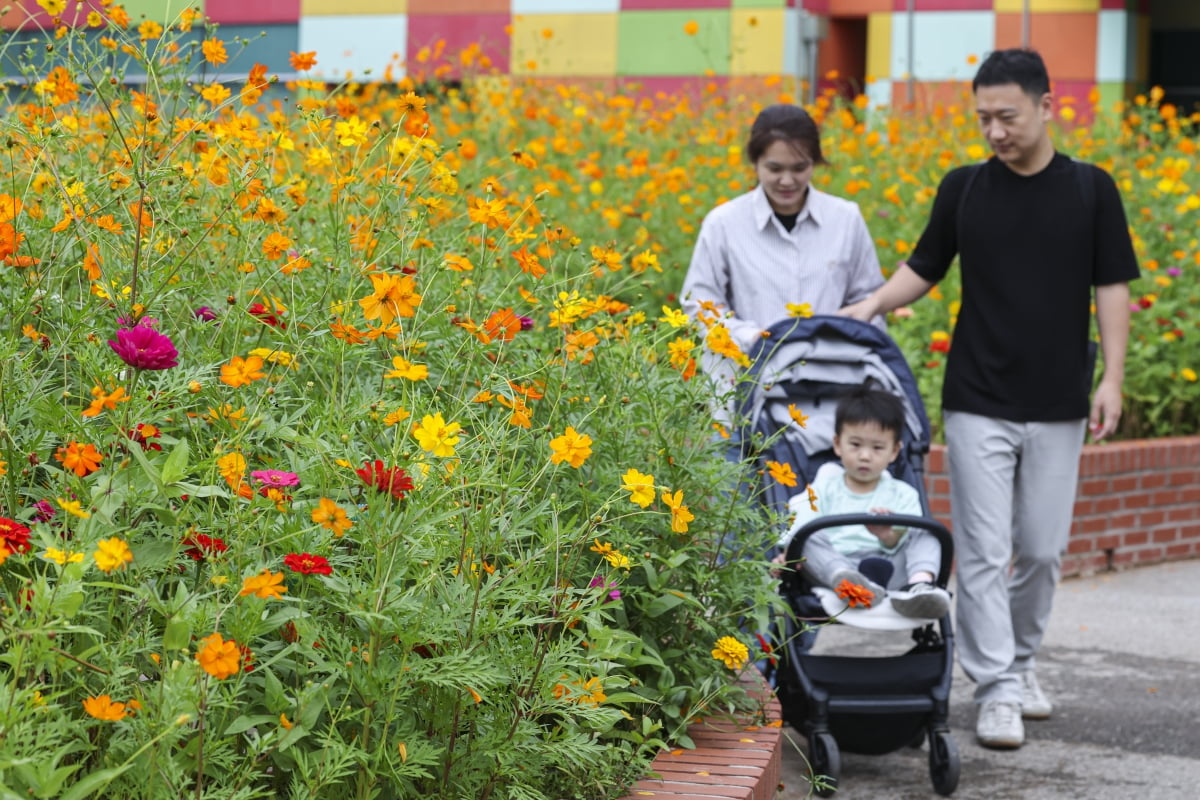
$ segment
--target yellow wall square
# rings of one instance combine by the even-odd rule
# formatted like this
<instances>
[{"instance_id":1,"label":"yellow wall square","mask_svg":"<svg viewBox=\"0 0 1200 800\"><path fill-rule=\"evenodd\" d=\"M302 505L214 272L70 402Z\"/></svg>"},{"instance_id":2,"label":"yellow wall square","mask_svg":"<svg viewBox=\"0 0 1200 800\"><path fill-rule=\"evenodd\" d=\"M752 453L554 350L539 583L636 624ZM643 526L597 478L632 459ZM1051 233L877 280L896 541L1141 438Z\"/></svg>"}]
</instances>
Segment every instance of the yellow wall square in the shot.
<instances>
[{"instance_id":1,"label":"yellow wall square","mask_svg":"<svg viewBox=\"0 0 1200 800\"><path fill-rule=\"evenodd\" d=\"M893 14L889 12L868 14L867 27L867 53L866 80L870 82L890 77L891 65L892 24Z\"/></svg>"},{"instance_id":2,"label":"yellow wall square","mask_svg":"<svg viewBox=\"0 0 1200 800\"><path fill-rule=\"evenodd\" d=\"M1030 11L1034 13L1043 12L1096 12L1100 10L1101 0L1029 0ZM1022 12L1024 8L1024 0L995 0L994 10L998 12Z\"/></svg>"},{"instance_id":3,"label":"yellow wall square","mask_svg":"<svg viewBox=\"0 0 1200 800\"><path fill-rule=\"evenodd\" d=\"M617 72L617 14L596 13L592 14L530 14L514 15L512 24L511 55L511 73L520 75L573 76L598 76L611 77Z\"/></svg>"},{"instance_id":4,"label":"yellow wall square","mask_svg":"<svg viewBox=\"0 0 1200 800\"><path fill-rule=\"evenodd\" d=\"M784 72L785 10L762 8L735 8L731 10L730 25L730 75L774 75Z\"/></svg>"},{"instance_id":5,"label":"yellow wall square","mask_svg":"<svg viewBox=\"0 0 1200 800\"><path fill-rule=\"evenodd\" d=\"M408 12L408 0L301 0L300 9L301 16L335 15L339 16L361 14L367 15L376 14L402 14Z\"/></svg>"}]
</instances>

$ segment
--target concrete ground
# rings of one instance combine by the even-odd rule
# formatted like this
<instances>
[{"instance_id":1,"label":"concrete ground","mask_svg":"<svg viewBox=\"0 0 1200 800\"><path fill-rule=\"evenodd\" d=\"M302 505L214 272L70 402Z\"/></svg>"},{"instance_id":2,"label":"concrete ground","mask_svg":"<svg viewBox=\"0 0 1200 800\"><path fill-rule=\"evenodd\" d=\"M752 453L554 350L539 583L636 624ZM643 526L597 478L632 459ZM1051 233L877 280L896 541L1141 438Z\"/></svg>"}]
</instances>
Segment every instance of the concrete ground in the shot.
<instances>
[{"instance_id":1,"label":"concrete ground","mask_svg":"<svg viewBox=\"0 0 1200 800\"><path fill-rule=\"evenodd\" d=\"M1200 559L1064 580L1059 588L1052 618L1039 659L1039 680L1056 707L1051 720L1025 722L1027 744L1015 751L988 750L975 744L973 686L956 666L950 724L961 754L961 779L953 797L963 800L1194 800L1200 797ZM842 773L836 797L846 800L914 800L937 797L929 782L927 746L876 757L842 753ZM869 632L840 626L822 630L815 652L894 654L908 649L908 634ZM789 728L785 745L782 788L777 800L812 797L802 735Z\"/></svg>"}]
</instances>

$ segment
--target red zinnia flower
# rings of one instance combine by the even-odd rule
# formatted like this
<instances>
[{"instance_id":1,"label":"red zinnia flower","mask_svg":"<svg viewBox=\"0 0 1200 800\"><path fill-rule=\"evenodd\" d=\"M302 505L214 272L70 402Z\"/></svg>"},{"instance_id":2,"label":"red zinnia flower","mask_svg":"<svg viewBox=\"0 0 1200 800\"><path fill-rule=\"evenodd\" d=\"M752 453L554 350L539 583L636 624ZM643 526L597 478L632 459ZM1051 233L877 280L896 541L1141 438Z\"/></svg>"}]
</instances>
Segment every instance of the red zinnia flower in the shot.
<instances>
[{"instance_id":1,"label":"red zinnia flower","mask_svg":"<svg viewBox=\"0 0 1200 800\"><path fill-rule=\"evenodd\" d=\"M0 517L0 536L8 550L15 552L27 552L30 548L28 541L30 529L16 521L8 518Z\"/></svg>"},{"instance_id":2,"label":"red zinnia flower","mask_svg":"<svg viewBox=\"0 0 1200 800\"><path fill-rule=\"evenodd\" d=\"M376 459L373 464L369 461L364 463L364 467L356 470L356 474L369 486L382 493L387 493L399 500L403 499L406 493L414 488L414 484L403 469L398 467L384 467L382 460Z\"/></svg>"},{"instance_id":3,"label":"red zinnia flower","mask_svg":"<svg viewBox=\"0 0 1200 800\"><path fill-rule=\"evenodd\" d=\"M275 312L262 303L253 303L247 309L248 313L255 317L267 325L280 328L281 330L287 328L286 323L282 322Z\"/></svg>"},{"instance_id":4,"label":"red zinnia flower","mask_svg":"<svg viewBox=\"0 0 1200 800\"><path fill-rule=\"evenodd\" d=\"M210 555L227 551L228 547L222 539L198 533L194 533L183 540L183 545L188 545L190 549L184 550L185 554L197 561L203 561Z\"/></svg>"},{"instance_id":5,"label":"red zinnia flower","mask_svg":"<svg viewBox=\"0 0 1200 800\"><path fill-rule=\"evenodd\" d=\"M115 340L108 340L108 344L124 362L138 369L153 370L164 370L178 365L178 352L169 337L146 325L139 325L135 327L118 329Z\"/></svg>"},{"instance_id":6,"label":"red zinnia flower","mask_svg":"<svg viewBox=\"0 0 1200 800\"><path fill-rule=\"evenodd\" d=\"M292 553L284 556L284 564L293 571L305 574L320 574L327 575L332 573L332 568L326 558L308 553Z\"/></svg>"}]
</instances>

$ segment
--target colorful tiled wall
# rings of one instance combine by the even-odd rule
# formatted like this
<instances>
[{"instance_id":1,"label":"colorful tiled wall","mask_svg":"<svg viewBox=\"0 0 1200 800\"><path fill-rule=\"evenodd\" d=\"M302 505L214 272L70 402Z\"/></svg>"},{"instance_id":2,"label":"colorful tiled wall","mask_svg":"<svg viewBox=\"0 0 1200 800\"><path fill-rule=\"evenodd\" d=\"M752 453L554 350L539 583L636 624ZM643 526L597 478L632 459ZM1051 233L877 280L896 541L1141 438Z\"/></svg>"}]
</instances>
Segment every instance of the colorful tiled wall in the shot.
<instances>
[{"instance_id":1,"label":"colorful tiled wall","mask_svg":"<svg viewBox=\"0 0 1200 800\"><path fill-rule=\"evenodd\" d=\"M668 85L695 79L807 73L806 49L801 32L813 17L824 18L828 29L819 49L818 75L835 70L880 104L908 101L914 87L922 97L972 77L975 60L996 48L1021 44L1023 0L200 0L191 4L222 25L221 37L227 41L240 36L252 41L243 56L226 67L230 74L243 73L257 60L279 74L289 74L288 52L317 51L319 63L313 73L330 79L382 77L389 65L393 76L439 60L460 71L459 51L474 45L469 60L520 75L592 78L641 77ZM1030 43L1044 54L1059 90L1085 94L1094 87L1115 97L1146 78L1149 0L1031 0ZM185 7L181 0L119 0L136 23L143 17L166 22ZM49 20L33 0L14 0L0 22L5 29L27 29ZM84 0L75 13L80 21L100 1Z\"/></svg>"}]
</instances>

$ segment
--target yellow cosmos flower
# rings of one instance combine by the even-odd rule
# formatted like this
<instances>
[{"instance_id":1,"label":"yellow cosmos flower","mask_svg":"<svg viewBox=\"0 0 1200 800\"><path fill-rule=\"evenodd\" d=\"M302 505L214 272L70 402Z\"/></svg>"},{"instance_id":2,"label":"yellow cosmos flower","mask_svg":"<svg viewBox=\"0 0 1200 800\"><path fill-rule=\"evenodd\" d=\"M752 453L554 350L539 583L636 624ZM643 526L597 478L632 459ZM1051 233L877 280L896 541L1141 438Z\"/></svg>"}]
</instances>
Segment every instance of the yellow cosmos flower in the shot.
<instances>
[{"instance_id":1,"label":"yellow cosmos flower","mask_svg":"<svg viewBox=\"0 0 1200 800\"><path fill-rule=\"evenodd\" d=\"M419 424L414 424L411 433L423 450L437 457L453 457L455 453L455 448L461 437L456 435L461 429L461 425L455 422L447 423L440 412L434 415L425 415Z\"/></svg>"},{"instance_id":2,"label":"yellow cosmos flower","mask_svg":"<svg viewBox=\"0 0 1200 800\"><path fill-rule=\"evenodd\" d=\"M676 533L687 533L689 523L694 520L694 516L683 502L683 493L681 489L673 493L665 489L661 494L662 502L667 505L671 512L671 523L672 531Z\"/></svg>"},{"instance_id":3,"label":"yellow cosmos flower","mask_svg":"<svg viewBox=\"0 0 1200 800\"><path fill-rule=\"evenodd\" d=\"M55 548L48 548L41 556L62 566L71 563L81 563L84 559L84 554L81 552L66 551Z\"/></svg>"},{"instance_id":4,"label":"yellow cosmos flower","mask_svg":"<svg viewBox=\"0 0 1200 800\"><path fill-rule=\"evenodd\" d=\"M578 433L573 427L568 426L562 435L551 440L549 444L552 451L551 460L552 464L568 463L571 467L578 468L585 462L592 452L591 446L592 440L590 436Z\"/></svg>"},{"instance_id":5,"label":"yellow cosmos flower","mask_svg":"<svg viewBox=\"0 0 1200 800\"><path fill-rule=\"evenodd\" d=\"M685 313L679 309L673 309L665 305L662 306L663 316L659 317L658 319L674 328L684 327L689 324L689 319Z\"/></svg>"},{"instance_id":6,"label":"yellow cosmos flower","mask_svg":"<svg viewBox=\"0 0 1200 800\"><path fill-rule=\"evenodd\" d=\"M73 516L83 519L91 518L91 513L82 509L81 502L77 500L67 500L60 497L56 497L56 501L62 509Z\"/></svg>"},{"instance_id":7,"label":"yellow cosmos flower","mask_svg":"<svg viewBox=\"0 0 1200 800\"><path fill-rule=\"evenodd\" d=\"M336 537L341 537L354 523L349 519L345 510L332 500L323 497L318 500L318 505L311 513L312 521L333 532Z\"/></svg>"},{"instance_id":8,"label":"yellow cosmos flower","mask_svg":"<svg viewBox=\"0 0 1200 800\"><path fill-rule=\"evenodd\" d=\"M655 487L653 475L640 473L637 469L631 468L622 476L623 483L621 488L630 492L630 501L644 508L648 507L655 497Z\"/></svg>"},{"instance_id":9,"label":"yellow cosmos flower","mask_svg":"<svg viewBox=\"0 0 1200 800\"><path fill-rule=\"evenodd\" d=\"M113 536L112 538L98 542L97 549L92 555L99 569L107 573L123 568L134 559L125 541Z\"/></svg>"},{"instance_id":10,"label":"yellow cosmos flower","mask_svg":"<svg viewBox=\"0 0 1200 800\"><path fill-rule=\"evenodd\" d=\"M419 381L427 379L429 374L427 366L420 364L415 364L400 356L395 356L392 360L394 369L384 374L384 378L396 378L414 381Z\"/></svg>"}]
</instances>

